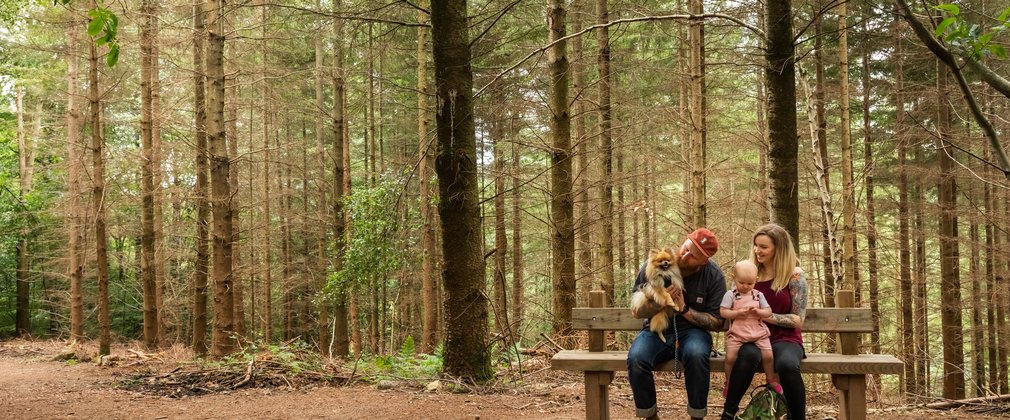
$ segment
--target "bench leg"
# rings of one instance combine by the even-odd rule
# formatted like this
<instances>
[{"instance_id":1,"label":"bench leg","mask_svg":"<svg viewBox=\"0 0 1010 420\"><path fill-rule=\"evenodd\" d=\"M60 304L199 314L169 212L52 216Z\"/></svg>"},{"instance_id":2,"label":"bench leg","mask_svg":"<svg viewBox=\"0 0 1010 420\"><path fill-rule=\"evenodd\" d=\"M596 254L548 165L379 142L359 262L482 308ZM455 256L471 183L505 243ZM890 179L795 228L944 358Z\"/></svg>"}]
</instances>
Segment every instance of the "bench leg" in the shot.
<instances>
[{"instance_id":1,"label":"bench leg","mask_svg":"<svg viewBox=\"0 0 1010 420\"><path fill-rule=\"evenodd\" d=\"M609 420L609 386L613 379L614 373L609 371L585 371L586 416L587 420Z\"/></svg>"},{"instance_id":2,"label":"bench leg","mask_svg":"<svg viewBox=\"0 0 1010 420\"><path fill-rule=\"evenodd\" d=\"M867 407L866 402L866 376L862 375L832 374L832 381L835 387L839 392L839 420L865 420Z\"/></svg>"}]
</instances>

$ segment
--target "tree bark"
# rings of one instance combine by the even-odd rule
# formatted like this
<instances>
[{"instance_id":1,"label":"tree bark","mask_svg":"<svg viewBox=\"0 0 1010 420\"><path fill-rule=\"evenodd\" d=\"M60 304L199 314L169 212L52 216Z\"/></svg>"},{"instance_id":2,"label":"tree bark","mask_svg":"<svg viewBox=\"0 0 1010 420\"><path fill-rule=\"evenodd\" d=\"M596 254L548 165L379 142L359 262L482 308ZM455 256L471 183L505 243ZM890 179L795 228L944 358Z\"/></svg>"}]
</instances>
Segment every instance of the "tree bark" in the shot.
<instances>
[{"instance_id":1,"label":"tree bark","mask_svg":"<svg viewBox=\"0 0 1010 420\"><path fill-rule=\"evenodd\" d=\"M428 81L428 62L429 58L428 28L421 24L417 29L417 96L418 152L419 203L422 221L421 234L422 262L421 281L423 301L421 352L432 354L437 346L438 308L437 292L438 284L435 279L434 267L435 249L434 215L431 206L431 171L430 167L432 139L429 135L430 125L430 113L428 99L430 92ZM427 21L427 13L418 10L417 17L420 24Z\"/></svg>"},{"instance_id":2,"label":"tree bark","mask_svg":"<svg viewBox=\"0 0 1010 420\"><path fill-rule=\"evenodd\" d=\"M970 252L969 267L971 286L971 315L972 319L971 328L972 351L970 355L972 367L971 373L973 394L977 397L984 396L986 387L985 364L985 348L984 333L985 327L983 323L981 305L984 300L981 289L982 277L980 255L980 246L979 227L976 217L971 217L969 225ZM976 189L969 185L969 192L967 196L974 207L977 196Z\"/></svg>"},{"instance_id":3,"label":"tree bark","mask_svg":"<svg viewBox=\"0 0 1010 420\"><path fill-rule=\"evenodd\" d=\"M261 35L263 39L260 44L262 60L261 67L261 75L263 82L261 89L261 95L263 119L262 123L263 133L263 173L262 190L263 246L262 258L263 262L262 274L263 278L262 290L263 290L261 318L261 330L264 340L268 343L272 341L272 298L271 257L273 253L271 247L271 210L270 206L271 196L270 186L272 179L270 175L271 163L271 155L270 138L274 112L271 106L270 91L268 80L267 65L269 58L267 50L268 29L268 7L263 0L260 0L261 22Z\"/></svg>"},{"instance_id":4,"label":"tree bark","mask_svg":"<svg viewBox=\"0 0 1010 420\"><path fill-rule=\"evenodd\" d=\"M27 218L22 218L19 224L21 225L16 254L16 293L15 336L25 336L31 334L30 315L29 248L29 230ZM23 99L24 95L24 85L19 83L16 89L16 102L17 134L19 165L19 200L22 214L28 214L25 200L32 188L32 170L34 162L31 141L27 137L25 132ZM37 120L41 118L41 114L34 116Z\"/></svg>"},{"instance_id":5,"label":"tree bark","mask_svg":"<svg viewBox=\"0 0 1010 420\"><path fill-rule=\"evenodd\" d=\"M925 222L923 198L923 183L921 168L917 167L911 188L910 200L913 204L914 268L915 275L913 276L914 292L915 343L916 353L914 360L916 365L916 386L913 394L924 396L928 394L930 385L929 378L930 358L928 322L926 263L925 234ZM913 160L918 167L923 161L921 147L914 148Z\"/></svg>"},{"instance_id":6,"label":"tree bark","mask_svg":"<svg viewBox=\"0 0 1010 420\"><path fill-rule=\"evenodd\" d=\"M841 2L836 9L838 16L839 102L840 113L839 134L841 145L842 159L841 163L843 188L842 256L843 266L841 281L838 285L841 290L856 290L856 249L855 216L856 206L855 201L854 164L853 149L851 137L851 125L849 93L849 73L847 32L847 6L845 2Z\"/></svg>"},{"instance_id":7,"label":"tree bark","mask_svg":"<svg viewBox=\"0 0 1010 420\"><path fill-rule=\"evenodd\" d=\"M465 0L433 1L431 9L435 82L437 103L436 121L438 144L436 164L440 197L438 210L442 223L442 246L444 262L442 278L445 289L445 308L447 325L444 353L444 371L450 375L480 381L488 379L491 375L486 345L487 325L487 301L484 291L485 273L482 248L482 232L480 216L473 107L473 77L470 65L471 55L468 31L467 4Z\"/></svg>"},{"instance_id":8,"label":"tree bark","mask_svg":"<svg viewBox=\"0 0 1010 420\"><path fill-rule=\"evenodd\" d=\"M520 323L523 319L525 301L524 292L524 258L523 249L521 196L522 192L521 163L518 142L513 142L511 150L512 172L511 210L512 216L512 293L513 299L512 312L512 319ZM517 116L511 114L509 132L514 135Z\"/></svg>"},{"instance_id":9,"label":"tree bark","mask_svg":"<svg viewBox=\"0 0 1010 420\"><path fill-rule=\"evenodd\" d=\"M345 193L345 178L343 161L345 138L344 134L346 114L344 103L345 96L344 53L343 43L344 32L342 19L334 19L333 27L334 35L334 57L332 82L333 96L333 129L334 139L331 159L334 170L333 193L333 213L332 217L334 241L334 253L331 260L334 272L342 271L346 244L346 228L343 204ZM334 354L339 357L348 356L349 342L348 325L349 321L348 308L349 291L344 290L337 297L334 307ZM341 1L334 1L334 13L339 12Z\"/></svg>"},{"instance_id":10,"label":"tree bark","mask_svg":"<svg viewBox=\"0 0 1010 420\"><path fill-rule=\"evenodd\" d=\"M613 214L612 131L610 61L609 22L608 0L596 0L597 23L601 25L596 31L598 50L597 58L599 77L598 110L599 136L599 168L600 184L599 188L600 218L600 235L598 239L599 255L599 266L602 274L601 287L605 294L607 307L614 304L614 286L613 225Z\"/></svg>"},{"instance_id":11,"label":"tree bark","mask_svg":"<svg viewBox=\"0 0 1010 420\"><path fill-rule=\"evenodd\" d=\"M155 212L154 194L155 184L154 166L161 163L155 161L153 141L153 136L152 65L154 59L152 51L154 42L152 22L154 18L152 0L143 0L141 8L143 19L140 31L141 57L141 115L142 183L141 240L142 250L141 271L143 296L144 342L145 347L150 350L158 348L159 324L156 275Z\"/></svg>"},{"instance_id":12,"label":"tree bark","mask_svg":"<svg viewBox=\"0 0 1010 420\"><path fill-rule=\"evenodd\" d=\"M84 340L83 329L83 294L82 290L84 258L83 218L84 213L81 203L81 169L84 154L81 129L82 115L77 100L80 94L78 84L78 61L72 47L67 57L68 64L67 120L68 207L69 242L68 246L70 289L70 340ZM70 44L75 48L80 41L75 31L70 37Z\"/></svg>"},{"instance_id":13,"label":"tree bark","mask_svg":"<svg viewBox=\"0 0 1010 420\"><path fill-rule=\"evenodd\" d=\"M768 136L770 148L769 153L769 176L772 191L771 204L773 220L783 226L792 235L794 246L798 248L799 229L798 184L798 168L797 164L798 142L796 127L795 88L795 61L792 25L791 0L770 0L765 2L767 44L765 76L768 93Z\"/></svg>"},{"instance_id":14,"label":"tree bark","mask_svg":"<svg viewBox=\"0 0 1010 420\"><path fill-rule=\"evenodd\" d=\"M998 358L999 350L997 343L997 333L996 302L999 297L997 293L998 284L997 283L998 275L995 271L996 260L994 244L995 223L991 220L987 220L984 231L985 235L985 278L986 290L984 304L986 308L987 344L986 353L988 357L988 392L993 393L998 392L999 384L998 380L999 368ZM985 212L989 214L995 214L992 187L986 182L983 186L983 197ZM987 170L987 174L991 171Z\"/></svg>"},{"instance_id":15,"label":"tree bark","mask_svg":"<svg viewBox=\"0 0 1010 420\"><path fill-rule=\"evenodd\" d=\"M324 155L324 101L323 84L324 70L323 33L316 33L314 41L315 53L315 107L314 126L315 152L317 172L316 177L317 192L316 215L317 223L323 223L328 219L327 208L326 173ZM316 246L313 289L319 291L324 287L326 280L326 269L328 257L326 250L327 235L324 229L315 233ZM318 317L317 322L318 346L321 354L327 355L330 341L330 323L331 309L329 304L321 300L318 304ZM321 10L321 3L317 0L317 8Z\"/></svg>"},{"instance_id":16,"label":"tree bark","mask_svg":"<svg viewBox=\"0 0 1010 420\"><path fill-rule=\"evenodd\" d=\"M193 7L194 13L193 22L194 108L195 113L194 132L196 151L195 169L196 175L195 198L197 211L196 220L196 257L193 276L193 326L192 347L196 354L202 356L206 354L208 349L206 338L208 317L207 308L208 267L210 262L208 242L209 236L208 227L210 218L209 187L207 150L206 79L204 72L204 37L206 37L204 0L195 0Z\"/></svg>"},{"instance_id":17,"label":"tree bark","mask_svg":"<svg viewBox=\"0 0 1010 420\"><path fill-rule=\"evenodd\" d=\"M875 198L875 180L876 164L874 159L871 111L871 93L870 62L871 56L868 35L863 38L862 73L862 98L864 161L864 169L863 173L866 198L866 211L867 272L869 287L869 301L872 319L871 348L875 354L881 354L880 331L880 313L878 275L879 270L877 248L877 228ZM863 34L868 34L866 20L862 21ZM874 379L879 385L880 375L875 375Z\"/></svg>"},{"instance_id":18,"label":"tree bark","mask_svg":"<svg viewBox=\"0 0 1010 420\"><path fill-rule=\"evenodd\" d=\"M941 303L941 316L943 344L943 397L949 399L961 399L965 397L963 329L959 259L956 183L952 153L953 149L949 142L951 134L951 120L950 109L946 99L938 100L938 152L940 175L938 190L940 212L939 227L941 274L941 285L943 292ZM947 73L938 63L937 70L937 98L948 98Z\"/></svg>"},{"instance_id":19,"label":"tree bark","mask_svg":"<svg viewBox=\"0 0 1010 420\"><path fill-rule=\"evenodd\" d=\"M911 267L909 224L909 189L907 159L908 137L905 130L904 93L904 60L901 36L902 24L895 18L892 31L895 41L895 66L894 101L896 110L895 121L895 129L897 144L898 220L899 224L898 240L900 305L899 314L902 347L901 356L904 363L904 374L901 379L902 389L906 394L914 392L916 382L914 328Z\"/></svg>"},{"instance_id":20,"label":"tree bark","mask_svg":"<svg viewBox=\"0 0 1010 420\"><path fill-rule=\"evenodd\" d=\"M232 255L233 232L232 228L231 187L229 183L230 166L225 135L224 104L225 100L225 78L223 64L225 39L224 28L224 10L225 0L208 0L206 9L208 38L207 71L210 87L208 91L208 115L207 128L210 163L211 198L213 225L213 259L212 276L214 288L213 320L211 356L220 357L234 352L235 341L231 336L235 330Z\"/></svg>"},{"instance_id":21,"label":"tree bark","mask_svg":"<svg viewBox=\"0 0 1010 420\"><path fill-rule=\"evenodd\" d=\"M700 19L692 19L689 24L690 62L689 68L691 77L689 106L691 127L690 142L690 156L689 163L690 171L691 199L692 207L691 212L692 228L707 226L706 177L706 140L707 134L706 119L707 107L705 77L706 72L705 51L704 21ZM702 15L704 11L702 0L689 0L689 13L693 15Z\"/></svg>"},{"instance_id":22,"label":"tree bark","mask_svg":"<svg viewBox=\"0 0 1010 420\"><path fill-rule=\"evenodd\" d=\"M586 70L583 37L572 38L572 53L573 59L571 63L572 83L572 90L575 94L574 103L575 109L574 118L577 165L576 177L577 186L574 199L575 211L578 215L574 220L574 229L577 233L577 280L581 296L585 299L584 303L588 306L588 298L594 278L592 243L591 233L594 225L590 216L590 167L587 147L588 141L586 115ZM583 0L576 0L571 3L572 17L572 31L577 33L582 31ZM517 204L513 216L519 218ZM518 201L519 193L514 193L515 200ZM518 161L513 164L518 171ZM514 188L519 189L517 184Z\"/></svg>"},{"instance_id":23,"label":"tree bark","mask_svg":"<svg viewBox=\"0 0 1010 420\"><path fill-rule=\"evenodd\" d=\"M553 291L552 295L553 313L552 332L561 338L570 335L572 310L575 304L575 238L573 224L573 213L571 139L571 118L569 97L569 63L567 55L567 42L554 42L566 36L567 14L563 0L551 0L548 5L547 20L549 31L549 42L554 43L548 53L548 64L550 75L550 87L549 99L551 114L550 130L552 139L551 156L551 242Z\"/></svg>"},{"instance_id":24,"label":"tree bark","mask_svg":"<svg viewBox=\"0 0 1010 420\"><path fill-rule=\"evenodd\" d=\"M99 355L106 355L110 353L111 337L110 339L108 280L108 267L105 198L105 160L103 126L101 119L101 105L99 99L98 55L96 45L91 42L89 50L89 86L88 90L92 157L92 199L95 231L99 318Z\"/></svg>"}]
</instances>

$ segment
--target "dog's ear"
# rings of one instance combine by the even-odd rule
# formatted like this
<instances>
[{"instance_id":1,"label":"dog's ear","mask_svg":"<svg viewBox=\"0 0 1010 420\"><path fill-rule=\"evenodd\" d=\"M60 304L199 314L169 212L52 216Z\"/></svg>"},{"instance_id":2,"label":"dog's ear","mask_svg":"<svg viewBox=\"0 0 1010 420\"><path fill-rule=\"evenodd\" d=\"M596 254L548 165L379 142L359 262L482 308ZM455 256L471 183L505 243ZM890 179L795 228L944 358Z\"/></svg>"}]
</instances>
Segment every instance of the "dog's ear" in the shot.
<instances>
[{"instance_id":1,"label":"dog's ear","mask_svg":"<svg viewBox=\"0 0 1010 420\"><path fill-rule=\"evenodd\" d=\"M664 251L670 254L672 258L679 260L680 254L671 247L668 247L664 249Z\"/></svg>"},{"instance_id":2,"label":"dog's ear","mask_svg":"<svg viewBox=\"0 0 1010 420\"><path fill-rule=\"evenodd\" d=\"M649 252L649 257L648 257L650 260L654 258L658 253L663 252L659 249L651 249Z\"/></svg>"}]
</instances>

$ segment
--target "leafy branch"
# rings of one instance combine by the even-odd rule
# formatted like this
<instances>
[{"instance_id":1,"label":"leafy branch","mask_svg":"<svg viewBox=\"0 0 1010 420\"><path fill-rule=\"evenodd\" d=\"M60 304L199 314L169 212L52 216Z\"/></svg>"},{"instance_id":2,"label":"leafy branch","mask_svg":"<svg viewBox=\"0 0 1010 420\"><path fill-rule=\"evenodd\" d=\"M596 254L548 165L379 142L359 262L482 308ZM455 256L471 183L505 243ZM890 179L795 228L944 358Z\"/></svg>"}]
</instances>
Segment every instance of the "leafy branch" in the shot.
<instances>
[{"instance_id":1,"label":"leafy branch","mask_svg":"<svg viewBox=\"0 0 1010 420\"><path fill-rule=\"evenodd\" d=\"M118 62L120 48L117 37L118 31L118 17L110 10L100 6L96 6L87 12L90 20L87 26L87 32L89 36L93 38L97 46L108 45L109 50L106 56L106 62L109 67L114 67ZM68 5L74 0L53 0L56 2L64 5Z\"/></svg>"}]
</instances>

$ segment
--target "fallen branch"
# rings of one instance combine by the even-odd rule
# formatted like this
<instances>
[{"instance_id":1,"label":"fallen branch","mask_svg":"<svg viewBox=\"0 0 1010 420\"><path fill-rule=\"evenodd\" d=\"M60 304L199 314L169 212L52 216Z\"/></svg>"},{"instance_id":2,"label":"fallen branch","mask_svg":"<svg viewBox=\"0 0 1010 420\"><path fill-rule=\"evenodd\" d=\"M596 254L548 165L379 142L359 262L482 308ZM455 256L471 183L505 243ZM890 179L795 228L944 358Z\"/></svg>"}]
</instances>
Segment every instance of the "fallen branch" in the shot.
<instances>
[{"instance_id":1,"label":"fallen branch","mask_svg":"<svg viewBox=\"0 0 1010 420\"><path fill-rule=\"evenodd\" d=\"M231 388L237 389L248 383L251 380L252 376L255 359L252 359L248 362L243 379L238 383Z\"/></svg>"},{"instance_id":2,"label":"fallen branch","mask_svg":"<svg viewBox=\"0 0 1010 420\"><path fill-rule=\"evenodd\" d=\"M926 408L943 410L956 408L968 405L986 404L1010 401L1010 394L988 396L956 400L947 400L925 404Z\"/></svg>"}]
</instances>

